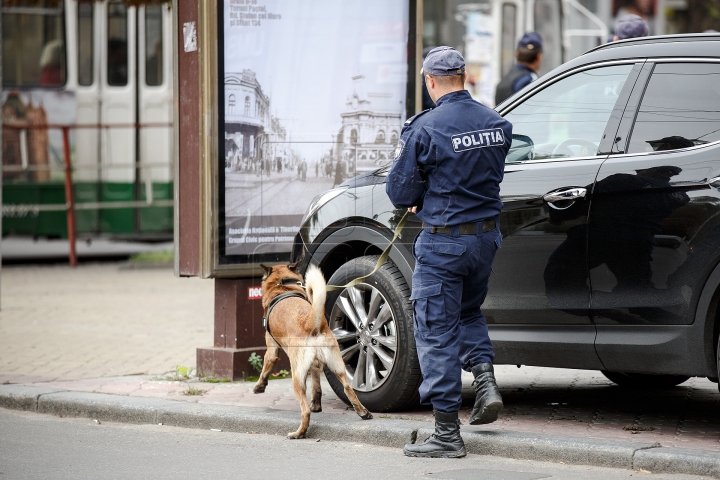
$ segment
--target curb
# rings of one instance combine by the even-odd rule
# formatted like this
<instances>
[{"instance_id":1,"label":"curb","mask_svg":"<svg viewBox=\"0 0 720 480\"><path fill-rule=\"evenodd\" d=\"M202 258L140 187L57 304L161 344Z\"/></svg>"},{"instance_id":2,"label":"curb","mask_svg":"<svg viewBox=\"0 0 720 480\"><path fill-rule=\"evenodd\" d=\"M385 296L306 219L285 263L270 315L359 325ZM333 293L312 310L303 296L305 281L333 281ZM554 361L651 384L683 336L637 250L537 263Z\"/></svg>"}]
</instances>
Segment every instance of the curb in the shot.
<instances>
[{"instance_id":1,"label":"curb","mask_svg":"<svg viewBox=\"0 0 720 480\"><path fill-rule=\"evenodd\" d=\"M53 415L97 419L103 421L146 424L153 423L179 427L205 429L216 428L231 432L245 432L254 431L269 434L285 435L298 427L300 419L298 412L225 405L191 403L161 399L69 391L49 388L13 385L0 385L0 407ZM582 438L576 437L478 429L462 431L468 453L532 460L628 469L643 469L656 473L671 473L701 475L720 478L720 452L663 447L659 444ZM411 430L418 429L418 439L433 433L425 422L379 418L368 421L360 420L353 412L346 415L313 414L307 436L316 439L350 441L397 448L401 448L408 441Z\"/></svg>"}]
</instances>

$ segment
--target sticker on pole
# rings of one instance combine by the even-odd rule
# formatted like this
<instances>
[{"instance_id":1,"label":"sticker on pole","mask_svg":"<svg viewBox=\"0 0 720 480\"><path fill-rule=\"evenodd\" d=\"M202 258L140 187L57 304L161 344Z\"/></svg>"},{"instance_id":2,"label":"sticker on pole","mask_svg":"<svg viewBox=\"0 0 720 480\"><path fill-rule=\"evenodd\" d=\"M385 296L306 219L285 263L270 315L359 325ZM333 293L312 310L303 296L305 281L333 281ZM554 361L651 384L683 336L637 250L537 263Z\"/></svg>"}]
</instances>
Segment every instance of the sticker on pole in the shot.
<instances>
[{"instance_id":1,"label":"sticker on pole","mask_svg":"<svg viewBox=\"0 0 720 480\"><path fill-rule=\"evenodd\" d=\"M262 290L260 286L256 287L249 287L248 292L248 297L251 301L252 300L262 299Z\"/></svg>"}]
</instances>

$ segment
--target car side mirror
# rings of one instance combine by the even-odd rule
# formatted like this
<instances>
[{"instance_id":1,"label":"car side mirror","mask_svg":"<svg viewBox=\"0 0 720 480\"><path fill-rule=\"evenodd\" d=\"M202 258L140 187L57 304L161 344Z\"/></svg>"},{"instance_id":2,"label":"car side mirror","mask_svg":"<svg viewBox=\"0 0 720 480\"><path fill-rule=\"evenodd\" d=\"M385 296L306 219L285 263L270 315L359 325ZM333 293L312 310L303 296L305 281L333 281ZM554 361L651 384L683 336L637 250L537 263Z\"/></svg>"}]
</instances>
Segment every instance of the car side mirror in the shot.
<instances>
[{"instance_id":1,"label":"car side mirror","mask_svg":"<svg viewBox=\"0 0 720 480\"><path fill-rule=\"evenodd\" d=\"M520 162L534 159L534 143L531 138L525 135L513 134L512 137L512 142L505 163Z\"/></svg>"}]
</instances>

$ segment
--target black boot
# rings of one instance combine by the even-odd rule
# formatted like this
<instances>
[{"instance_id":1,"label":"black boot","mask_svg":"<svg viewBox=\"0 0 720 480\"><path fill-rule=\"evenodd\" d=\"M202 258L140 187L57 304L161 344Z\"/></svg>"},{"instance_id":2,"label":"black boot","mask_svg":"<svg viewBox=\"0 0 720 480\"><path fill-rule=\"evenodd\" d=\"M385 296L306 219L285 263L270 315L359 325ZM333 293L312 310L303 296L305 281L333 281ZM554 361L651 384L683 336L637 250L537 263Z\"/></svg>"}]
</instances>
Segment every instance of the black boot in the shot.
<instances>
[{"instance_id":1,"label":"black boot","mask_svg":"<svg viewBox=\"0 0 720 480\"><path fill-rule=\"evenodd\" d=\"M470 417L470 424L475 425L488 424L496 421L499 413L503 407L503 402L494 375L493 365L490 363L482 363L472 368L472 373L475 378L473 385L476 392L476 398L473 410Z\"/></svg>"},{"instance_id":2,"label":"black boot","mask_svg":"<svg viewBox=\"0 0 720 480\"><path fill-rule=\"evenodd\" d=\"M466 456L466 452L463 440L460 434L460 424L457 411L448 413L435 411L435 432L423 442L419 444L406 444L404 448L404 455L414 457L451 458L457 458Z\"/></svg>"}]
</instances>

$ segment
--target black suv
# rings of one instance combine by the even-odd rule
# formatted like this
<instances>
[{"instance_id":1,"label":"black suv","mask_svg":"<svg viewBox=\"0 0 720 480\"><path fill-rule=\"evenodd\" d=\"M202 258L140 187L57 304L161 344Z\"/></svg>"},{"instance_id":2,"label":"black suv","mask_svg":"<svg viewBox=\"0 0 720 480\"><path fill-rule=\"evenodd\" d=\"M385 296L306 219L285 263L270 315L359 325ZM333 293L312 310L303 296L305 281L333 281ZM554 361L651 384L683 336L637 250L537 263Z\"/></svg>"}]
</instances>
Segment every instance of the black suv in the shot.
<instances>
[{"instance_id":1,"label":"black suv","mask_svg":"<svg viewBox=\"0 0 720 480\"><path fill-rule=\"evenodd\" d=\"M500 193L505 206L499 219L504 242L496 257L488 295L483 306L498 363L599 370L618 385L674 386L696 375L717 382L720 282L720 34L674 36L634 39L603 45L555 69L495 108L515 126ZM329 292L326 315L342 350L350 380L361 401L373 411L398 409L414 404L421 379L412 331L412 310L409 299L413 265L412 244L421 224L412 215L382 268L357 287ZM311 262L319 265L331 284L340 285L371 271L405 211L393 207L384 190L389 167L356 177L316 198L308 209L292 253L304 269ZM327 378L341 398L343 388L332 375Z\"/></svg>"}]
</instances>

